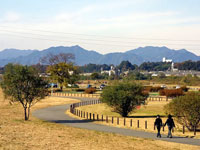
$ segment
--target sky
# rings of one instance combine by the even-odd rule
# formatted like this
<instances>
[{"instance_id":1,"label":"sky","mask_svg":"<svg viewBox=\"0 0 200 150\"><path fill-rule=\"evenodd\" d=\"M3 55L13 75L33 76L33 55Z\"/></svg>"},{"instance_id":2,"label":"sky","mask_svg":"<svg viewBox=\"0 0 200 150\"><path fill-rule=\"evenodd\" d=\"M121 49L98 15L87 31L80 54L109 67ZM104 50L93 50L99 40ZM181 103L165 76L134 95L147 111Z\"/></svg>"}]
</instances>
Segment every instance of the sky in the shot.
<instances>
[{"instance_id":1,"label":"sky","mask_svg":"<svg viewBox=\"0 0 200 150\"><path fill-rule=\"evenodd\" d=\"M123 52L140 47L149 46L165 46L172 49L186 49L200 56L200 0L0 0L0 51L7 48L28 49L36 49L40 50L55 46L69 46L78 45L88 50L94 50L100 53Z\"/></svg>"}]
</instances>

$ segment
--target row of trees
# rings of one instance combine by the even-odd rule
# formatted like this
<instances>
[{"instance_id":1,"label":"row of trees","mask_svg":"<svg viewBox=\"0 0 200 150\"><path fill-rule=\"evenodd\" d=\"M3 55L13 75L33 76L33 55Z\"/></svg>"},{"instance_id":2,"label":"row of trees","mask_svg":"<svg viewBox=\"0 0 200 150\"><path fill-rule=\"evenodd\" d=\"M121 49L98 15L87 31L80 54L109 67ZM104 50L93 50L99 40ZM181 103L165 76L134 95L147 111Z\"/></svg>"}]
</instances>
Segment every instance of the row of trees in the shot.
<instances>
[{"instance_id":1,"label":"row of trees","mask_svg":"<svg viewBox=\"0 0 200 150\"><path fill-rule=\"evenodd\" d=\"M118 65L117 64L116 68L123 72L129 70L136 70L153 71L164 71L168 70L171 66L171 63L159 62L145 62L138 66L139 65L134 64L134 65L132 64L128 61L123 61ZM200 71L200 61L194 61L188 60L190 61L186 61L179 63L175 63L175 68L178 68L180 70L193 70ZM83 72L100 72L102 67L105 70L109 70L111 65L109 65L103 64L105 65L87 64L89 65L81 66L80 69Z\"/></svg>"},{"instance_id":2,"label":"row of trees","mask_svg":"<svg viewBox=\"0 0 200 150\"><path fill-rule=\"evenodd\" d=\"M133 70L138 70L155 71L165 71L169 69L171 65L170 63L156 62L145 62L143 63L139 66L135 64L132 64L128 61L122 61L118 66L117 64L116 69L122 71L120 72L124 72L128 70L131 71L129 70L135 71ZM101 65L91 64L87 64L89 65L82 66L80 67L80 71L83 72L87 72L85 73L92 72L99 72L102 70L100 69L106 70L110 70L110 67L114 65L107 65L105 64Z\"/></svg>"},{"instance_id":3,"label":"row of trees","mask_svg":"<svg viewBox=\"0 0 200 150\"><path fill-rule=\"evenodd\" d=\"M120 70L122 72L129 70L135 71L134 70L153 71L164 71L168 70L171 66L171 63L157 62L145 62L140 65L132 64L128 61L122 61L118 66L117 64L116 69ZM57 55L49 54L46 56L42 58L41 57L40 63L31 66L38 68L41 73L42 73L46 72L47 68L49 65L53 65L60 62L61 59L63 61L61 62L67 63L72 62L75 58L76 57L72 54L68 54L62 53ZM78 69L80 72L87 73L101 72L101 69L106 70L110 70L112 65L111 63L110 65L104 64L90 64L92 63L82 66L79 66ZM175 68L177 68L180 70L193 70L200 71L200 61L189 61L191 60L179 63L175 63ZM2 73L4 72L4 68L2 66L0 69L0 73Z\"/></svg>"},{"instance_id":4,"label":"row of trees","mask_svg":"<svg viewBox=\"0 0 200 150\"><path fill-rule=\"evenodd\" d=\"M189 60L189 61L182 62L180 63L176 63L175 66L177 68L180 70L193 70L200 71L200 61L195 61L197 62L193 61Z\"/></svg>"}]
</instances>

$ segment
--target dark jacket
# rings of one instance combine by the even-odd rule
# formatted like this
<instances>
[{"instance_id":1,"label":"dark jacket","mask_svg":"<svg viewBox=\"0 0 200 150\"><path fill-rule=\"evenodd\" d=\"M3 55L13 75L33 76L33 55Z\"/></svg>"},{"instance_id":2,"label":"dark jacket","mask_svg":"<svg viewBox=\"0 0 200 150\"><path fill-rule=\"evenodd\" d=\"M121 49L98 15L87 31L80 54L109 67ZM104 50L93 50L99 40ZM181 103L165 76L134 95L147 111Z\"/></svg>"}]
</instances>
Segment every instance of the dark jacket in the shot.
<instances>
[{"instance_id":1,"label":"dark jacket","mask_svg":"<svg viewBox=\"0 0 200 150\"><path fill-rule=\"evenodd\" d=\"M175 125L174 122L172 118L168 118L167 121L166 121L164 126L167 125L167 126L172 128L176 126Z\"/></svg>"},{"instance_id":2,"label":"dark jacket","mask_svg":"<svg viewBox=\"0 0 200 150\"><path fill-rule=\"evenodd\" d=\"M162 126L162 119L161 118L157 118L154 123L154 125L158 127L159 125L159 127Z\"/></svg>"}]
</instances>

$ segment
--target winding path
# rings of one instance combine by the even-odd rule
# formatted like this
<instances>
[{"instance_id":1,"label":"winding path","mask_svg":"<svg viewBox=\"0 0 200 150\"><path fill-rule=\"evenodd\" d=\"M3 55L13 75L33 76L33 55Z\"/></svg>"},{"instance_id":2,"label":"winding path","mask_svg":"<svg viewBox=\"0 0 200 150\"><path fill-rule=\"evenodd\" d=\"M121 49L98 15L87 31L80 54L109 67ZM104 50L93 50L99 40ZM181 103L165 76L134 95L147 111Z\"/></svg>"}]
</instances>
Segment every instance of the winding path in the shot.
<instances>
[{"instance_id":1,"label":"winding path","mask_svg":"<svg viewBox=\"0 0 200 150\"><path fill-rule=\"evenodd\" d=\"M146 132L127 129L114 127L104 125L96 124L92 123L92 121L86 120L80 120L73 118L66 114L65 115L66 110L70 108L70 104L68 104L66 105L54 106L42 109L37 110L33 112L33 116L43 120L57 123L69 126L80 128L84 128L84 129L100 131L105 132L115 133L127 136L131 136L136 137L153 139L154 140L158 140L155 133ZM162 135L162 138L159 138L159 140L172 142L185 144L194 145L200 146L200 140L198 139L187 138L183 137L175 136L172 138L171 139L166 137L166 135ZM67 98L71 98L76 99L83 101L93 100L90 98L68 97L65 97Z\"/></svg>"}]
</instances>

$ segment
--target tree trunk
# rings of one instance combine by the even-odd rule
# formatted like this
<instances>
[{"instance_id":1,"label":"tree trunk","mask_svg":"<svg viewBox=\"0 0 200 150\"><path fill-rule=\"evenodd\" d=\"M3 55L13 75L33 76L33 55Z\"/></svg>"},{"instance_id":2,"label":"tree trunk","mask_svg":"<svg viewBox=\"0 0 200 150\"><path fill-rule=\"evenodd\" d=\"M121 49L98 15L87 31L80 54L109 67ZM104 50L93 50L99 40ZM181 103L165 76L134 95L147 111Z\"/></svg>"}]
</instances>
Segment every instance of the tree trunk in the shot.
<instances>
[{"instance_id":1,"label":"tree trunk","mask_svg":"<svg viewBox=\"0 0 200 150\"><path fill-rule=\"evenodd\" d=\"M27 107L24 107L24 113L25 121L29 120L28 119L27 112Z\"/></svg>"},{"instance_id":2,"label":"tree trunk","mask_svg":"<svg viewBox=\"0 0 200 150\"><path fill-rule=\"evenodd\" d=\"M30 107L28 107L28 113L27 118L29 121L30 111Z\"/></svg>"}]
</instances>

